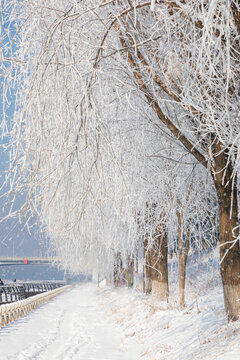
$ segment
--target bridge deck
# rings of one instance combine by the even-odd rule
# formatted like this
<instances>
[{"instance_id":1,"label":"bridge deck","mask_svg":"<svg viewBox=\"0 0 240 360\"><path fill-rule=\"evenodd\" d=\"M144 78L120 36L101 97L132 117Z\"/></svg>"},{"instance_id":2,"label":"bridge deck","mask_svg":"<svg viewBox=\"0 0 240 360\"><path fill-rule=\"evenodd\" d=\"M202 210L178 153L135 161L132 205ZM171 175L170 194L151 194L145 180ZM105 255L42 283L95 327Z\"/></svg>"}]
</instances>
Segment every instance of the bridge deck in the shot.
<instances>
[{"instance_id":1,"label":"bridge deck","mask_svg":"<svg viewBox=\"0 0 240 360\"><path fill-rule=\"evenodd\" d=\"M0 266L13 265L36 265L53 264L57 262L57 260L56 258L52 258L34 257L25 257L27 258L21 257L0 257Z\"/></svg>"}]
</instances>

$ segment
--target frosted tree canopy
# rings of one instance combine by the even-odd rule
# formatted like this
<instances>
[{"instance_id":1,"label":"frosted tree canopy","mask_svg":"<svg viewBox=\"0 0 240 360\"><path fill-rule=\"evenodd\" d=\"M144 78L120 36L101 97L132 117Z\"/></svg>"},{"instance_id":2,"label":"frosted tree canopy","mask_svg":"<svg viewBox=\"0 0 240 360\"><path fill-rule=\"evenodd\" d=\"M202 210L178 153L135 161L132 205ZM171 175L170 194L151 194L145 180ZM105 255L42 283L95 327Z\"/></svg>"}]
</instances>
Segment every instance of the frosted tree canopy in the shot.
<instances>
[{"instance_id":1,"label":"frosted tree canopy","mask_svg":"<svg viewBox=\"0 0 240 360\"><path fill-rule=\"evenodd\" d=\"M26 199L23 206L10 214L26 220L36 213L42 226L52 238L55 249L64 266L76 271L96 266L96 258L104 272L113 260L113 254L119 251L126 257L135 253L144 235L153 236L157 222L164 222L168 228L171 248L176 248L176 209L183 209L184 226L188 227L196 244L211 243L216 234L217 197L214 188L216 144L222 143L218 152L223 152L234 169L232 175L236 177L239 161L239 67L240 35L236 20L240 13L238 1L164 1L117 0L113 1L41 0L1 0L1 72L3 76L3 106L7 107L11 92L15 100L15 110L13 119L2 118L2 132L11 135L11 149L10 170L7 176L10 194L24 193ZM108 260L104 263L100 262L103 257Z\"/></svg>"}]
</instances>

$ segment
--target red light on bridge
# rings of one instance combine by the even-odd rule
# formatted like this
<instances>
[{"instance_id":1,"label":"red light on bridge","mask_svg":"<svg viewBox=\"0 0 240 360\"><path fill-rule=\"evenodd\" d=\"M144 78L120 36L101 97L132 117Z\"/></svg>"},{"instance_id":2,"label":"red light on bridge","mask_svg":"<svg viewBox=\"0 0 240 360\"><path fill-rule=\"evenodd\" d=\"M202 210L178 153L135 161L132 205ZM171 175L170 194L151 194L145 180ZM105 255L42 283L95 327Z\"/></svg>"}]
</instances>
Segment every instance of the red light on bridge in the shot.
<instances>
[{"instance_id":1,"label":"red light on bridge","mask_svg":"<svg viewBox=\"0 0 240 360\"><path fill-rule=\"evenodd\" d=\"M28 262L28 260L26 259L24 259L24 264L27 264Z\"/></svg>"}]
</instances>

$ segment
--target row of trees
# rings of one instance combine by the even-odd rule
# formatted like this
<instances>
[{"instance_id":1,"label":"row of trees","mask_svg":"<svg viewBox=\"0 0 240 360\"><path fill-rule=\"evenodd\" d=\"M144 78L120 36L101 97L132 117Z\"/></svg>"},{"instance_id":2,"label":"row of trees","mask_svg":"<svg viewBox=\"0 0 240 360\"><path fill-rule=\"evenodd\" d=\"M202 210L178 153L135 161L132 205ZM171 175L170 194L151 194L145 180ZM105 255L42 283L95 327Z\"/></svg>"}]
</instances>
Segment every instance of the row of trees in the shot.
<instances>
[{"instance_id":1,"label":"row of trees","mask_svg":"<svg viewBox=\"0 0 240 360\"><path fill-rule=\"evenodd\" d=\"M240 316L240 257L238 223L239 112L239 96L240 6L238 0L208 1L156 1L124 0L95 1L87 0L52 1L1 0L2 24L2 73L4 77L3 104L7 106L11 90L14 90L16 109L12 124L2 121L3 129L9 128L12 140L10 170L7 175L12 193L26 193L26 201L16 214L27 219L37 213L44 228L52 239L56 251L64 266L75 271L97 267L103 273L111 272L118 253L126 261L142 251L146 267L145 275L152 278L152 291L159 299L168 297L167 274L167 252L178 248L181 297L182 306L187 253L191 242L200 247L215 241L218 233L220 244L220 268L223 286L225 308L229 318L235 320Z\"/></svg>"}]
</instances>

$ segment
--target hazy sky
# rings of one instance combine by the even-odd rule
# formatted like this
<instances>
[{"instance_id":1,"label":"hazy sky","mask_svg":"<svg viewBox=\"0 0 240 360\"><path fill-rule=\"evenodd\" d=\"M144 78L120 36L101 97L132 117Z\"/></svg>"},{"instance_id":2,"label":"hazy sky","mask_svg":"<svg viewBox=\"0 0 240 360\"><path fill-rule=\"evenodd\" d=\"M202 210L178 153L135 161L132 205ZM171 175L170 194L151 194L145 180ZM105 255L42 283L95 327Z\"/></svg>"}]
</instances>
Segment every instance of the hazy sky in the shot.
<instances>
[{"instance_id":1,"label":"hazy sky","mask_svg":"<svg viewBox=\"0 0 240 360\"><path fill-rule=\"evenodd\" d=\"M46 248L43 244L45 241L43 234L37 234L37 227L33 228L30 235L24 226L18 223L18 219L12 219L4 222L0 222L0 256L14 255L19 256L39 255L46 252ZM7 96L9 104L7 109L3 109L3 98L4 94L3 89L3 84L6 79L6 73L0 73L0 123L5 115L10 122L14 111L14 99L15 101L14 93L10 94L8 92ZM8 169L8 152L5 147L8 143L7 137L3 138L1 132L0 141L0 168L1 176ZM4 26L0 26L0 51L2 50L4 57L9 56L8 55L3 47L7 40L5 36L5 30ZM6 204L9 199L0 198L0 219L2 219L7 212L7 206ZM11 28L10 34L13 36L15 30ZM0 192L1 197L6 189ZM4 179L0 178L0 184ZM5 67L8 67L7 62ZM2 18L0 17L0 22Z\"/></svg>"},{"instance_id":2,"label":"hazy sky","mask_svg":"<svg viewBox=\"0 0 240 360\"><path fill-rule=\"evenodd\" d=\"M20 224L17 218L15 220L14 218L6 221L0 222L0 256L9 256L7 255L16 256L26 256L33 255L38 256L46 253L46 239L43 233L40 232L37 226L32 223L31 225L30 234L24 223ZM2 146L0 146L0 170L3 174L7 169L7 161L8 157ZM8 211L8 198L0 198L0 220L4 217ZM0 191L0 195L4 195L3 194L5 190ZM20 205L20 201L18 201L18 205ZM1 108L1 102L0 105Z\"/></svg>"}]
</instances>

